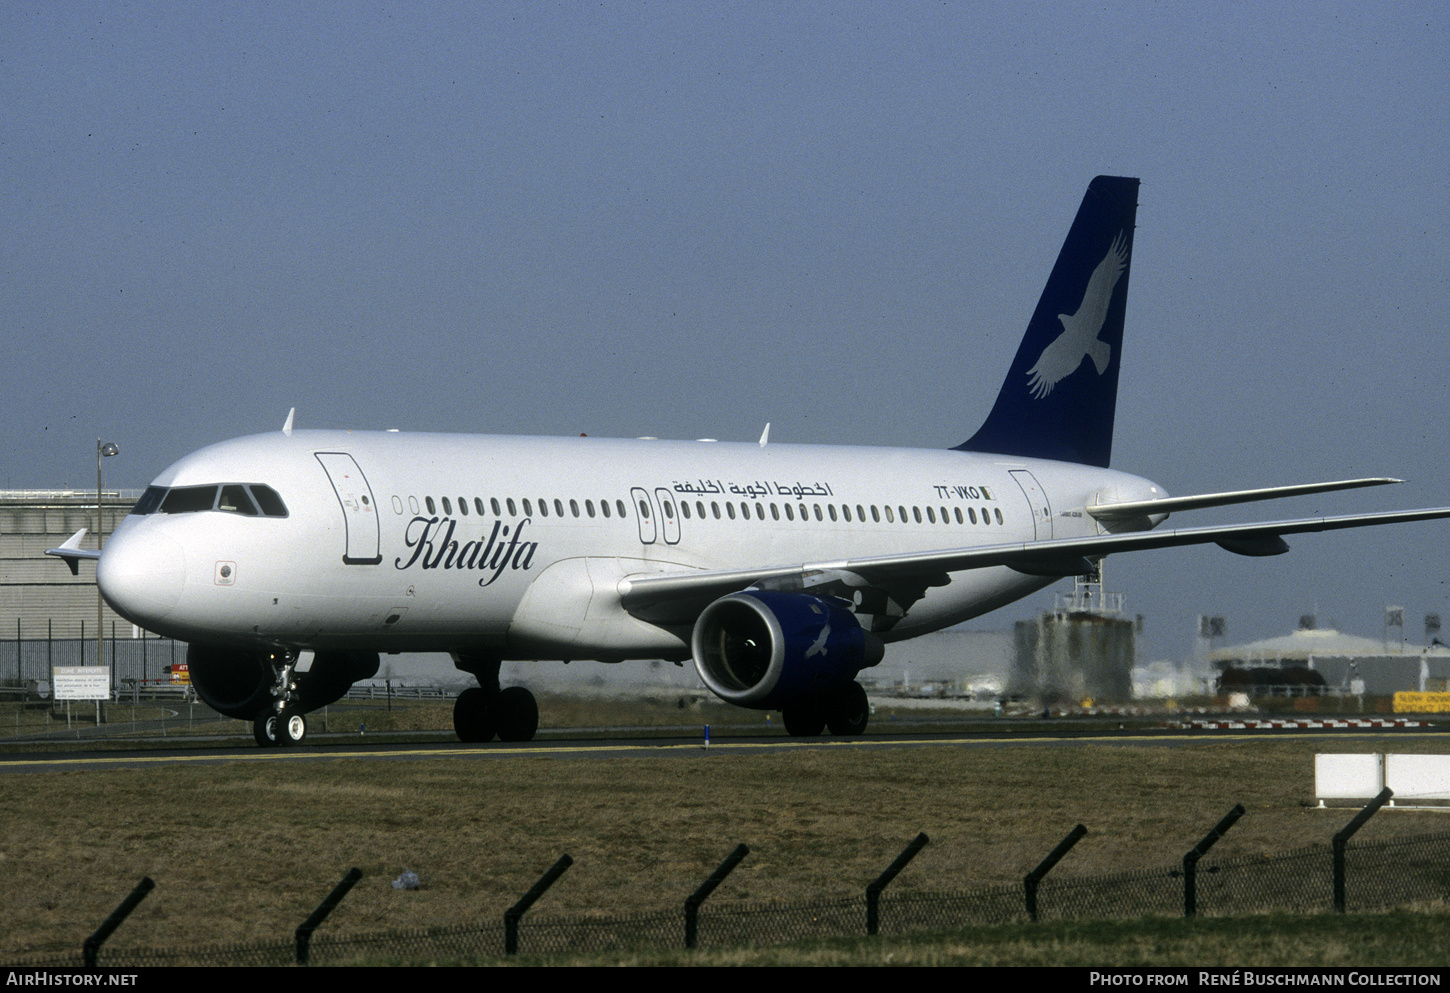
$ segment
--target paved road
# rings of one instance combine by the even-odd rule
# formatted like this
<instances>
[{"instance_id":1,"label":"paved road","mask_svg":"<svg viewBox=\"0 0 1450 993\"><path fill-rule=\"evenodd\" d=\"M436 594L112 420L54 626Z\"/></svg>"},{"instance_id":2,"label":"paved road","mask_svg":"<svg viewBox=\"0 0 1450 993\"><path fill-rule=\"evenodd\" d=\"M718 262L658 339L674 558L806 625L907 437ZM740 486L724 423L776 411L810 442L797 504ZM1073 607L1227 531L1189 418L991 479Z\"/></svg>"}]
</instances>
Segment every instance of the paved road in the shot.
<instances>
[{"instance_id":1,"label":"paved road","mask_svg":"<svg viewBox=\"0 0 1450 993\"><path fill-rule=\"evenodd\" d=\"M792 739L780 733L765 735L717 734L707 746L698 730L672 737L637 737L622 729L599 729L600 737L545 738L524 744L463 745L444 733L414 736L412 740L360 741L358 735L314 735L301 748L262 749L236 735L189 742L184 746L84 749L39 747L0 754L0 774L47 772L75 769L139 768L190 763L326 761L344 759L424 761L439 758L494 760L545 754L606 759L628 755L690 755L705 752L745 753L765 750L906 747L1062 747L1098 744L1160 746L1220 740L1232 736L1315 738L1347 743L1364 739L1444 737L1439 729L1362 730L1358 729L1225 731L1202 731L1164 728L1120 729L1113 720L1101 719L1049 730L1025 721L989 732L933 731L873 732L859 738Z\"/></svg>"}]
</instances>

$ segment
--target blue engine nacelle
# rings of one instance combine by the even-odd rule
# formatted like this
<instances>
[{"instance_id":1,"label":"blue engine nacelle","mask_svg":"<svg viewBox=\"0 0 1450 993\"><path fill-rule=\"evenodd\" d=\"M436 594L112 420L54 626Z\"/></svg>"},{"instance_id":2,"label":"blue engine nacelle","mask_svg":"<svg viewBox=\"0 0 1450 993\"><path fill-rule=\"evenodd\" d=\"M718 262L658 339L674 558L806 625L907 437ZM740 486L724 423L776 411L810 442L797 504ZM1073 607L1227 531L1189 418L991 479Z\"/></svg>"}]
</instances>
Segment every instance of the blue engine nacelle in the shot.
<instances>
[{"instance_id":1,"label":"blue engine nacelle","mask_svg":"<svg viewBox=\"0 0 1450 993\"><path fill-rule=\"evenodd\" d=\"M692 652L697 671L708 688L727 702L746 708L770 710L809 704L852 681L860 670L880 663L885 651L880 639L862 630L853 612L831 600L802 593L754 590L726 595L705 609L696 622L692 637Z\"/></svg>"}]
</instances>

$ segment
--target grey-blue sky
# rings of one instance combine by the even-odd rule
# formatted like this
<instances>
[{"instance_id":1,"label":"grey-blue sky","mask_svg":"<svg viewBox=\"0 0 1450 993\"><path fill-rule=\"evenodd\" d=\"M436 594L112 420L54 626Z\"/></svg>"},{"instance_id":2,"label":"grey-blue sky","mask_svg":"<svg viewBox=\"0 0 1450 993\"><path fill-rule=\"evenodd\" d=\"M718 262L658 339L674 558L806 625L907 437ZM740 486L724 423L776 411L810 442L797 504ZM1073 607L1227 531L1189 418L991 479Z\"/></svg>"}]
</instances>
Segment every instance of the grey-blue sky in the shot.
<instances>
[{"instance_id":1,"label":"grey-blue sky","mask_svg":"<svg viewBox=\"0 0 1450 993\"><path fill-rule=\"evenodd\" d=\"M1101 172L1143 177L1114 461L1180 492L1387 472L1412 479L1407 487L1270 506L1275 515L1450 502L1442 445L1442 301L1447 291L1446 99L1450 17L1439 4L643 4L8 4L0 7L0 267L9 362L0 398L5 486L88 485L96 436L121 443L107 480L138 487L183 453L224 437L277 428L291 405L306 426L751 439L771 420L773 440L945 447L967 438L989 407L1087 180ZM1443 580L1444 527L1421 526L1299 539L1289 557L1253 562L1210 548L1113 559L1108 577L1147 618L1154 655L1186 651L1196 613L1226 613L1236 638L1278 633L1305 611L1372 635L1386 600L1450 616Z\"/></svg>"}]
</instances>

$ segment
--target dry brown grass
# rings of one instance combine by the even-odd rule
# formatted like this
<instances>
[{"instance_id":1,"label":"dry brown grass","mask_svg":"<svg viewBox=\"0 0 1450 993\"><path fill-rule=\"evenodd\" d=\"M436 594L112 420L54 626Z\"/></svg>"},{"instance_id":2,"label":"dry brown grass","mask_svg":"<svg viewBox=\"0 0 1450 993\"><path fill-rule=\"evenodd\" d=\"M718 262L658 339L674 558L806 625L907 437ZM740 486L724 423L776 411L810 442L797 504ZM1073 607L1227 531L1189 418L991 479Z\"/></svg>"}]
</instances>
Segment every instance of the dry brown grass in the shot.
<instances>
[{"instance_id":1,"label":"dry brown grass","mask_svg":"<svg viewBox=\"0 0 1450 993\"><path fill-rule=\"evenodd\" d=\"M1352 739L1254 740L1164 745L943 746L870 749L845 746L765 752L749 748L676 749L622 758L534 755L426 760L258 761L217 766L167 765L132 771L57 772L0 777L4 901L0 901L0 950L79 945L140 877L150 875L158 886L114 940L161 947L179 939L200 944L287 936L352 865L366 874L326 927L333 934L498 919L562 852L577 863L535 909L541 914L675 908L738 841L753 849L714 900L801 900L825 894L858 893L919 830L933 839L893 888L951 888L1019 880L1078 821L1091 831L1056 871L1073 875L1173 864L1236 802L1250 811L1215 849L1224 856L1267 854L1328 841L1350 813L1311 810L1313 754L1317 751L1436 750L1435 738ZM1386 810L1361 834L1364 840L1445 829L1443 814ZM421 875L424 889L395 892L388 883L407 868Z\"/></svg>"}]
</instances>

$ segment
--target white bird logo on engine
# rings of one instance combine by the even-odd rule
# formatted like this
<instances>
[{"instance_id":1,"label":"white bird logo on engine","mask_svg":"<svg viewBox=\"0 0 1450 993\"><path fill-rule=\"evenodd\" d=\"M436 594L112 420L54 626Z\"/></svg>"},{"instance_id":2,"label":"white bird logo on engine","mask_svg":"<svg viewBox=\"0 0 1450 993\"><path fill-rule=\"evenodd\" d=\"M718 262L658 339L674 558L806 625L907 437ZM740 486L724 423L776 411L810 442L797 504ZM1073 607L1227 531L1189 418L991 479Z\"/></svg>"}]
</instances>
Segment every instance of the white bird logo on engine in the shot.
<instances>
[{"instance_id":1,"label":"white bird logo on engine","mask_svg":"<svg viewBox=\"0 0 1450 993\"><path fill-rule=\"evenodd\" d=\"M804 653L804 658L810 658L819 654L823 656L826 654L826 646L830 633L830 628L829 624L824 624L818 637L808 649Z\"/></svg>"},{"instance_id":2,"label":"white bird logo on engine","mask_svg":"<svg viewBox=\"0 0 1450 993\"><path fill-rule=\"evenodd\" d=\"M1104 258L1093 272L1076 313L1069 315L1058 315L1064 331L1043 350L1036 364L1029 372L1029 388L1034 398L1040 399L1049 395L1059 381L1076 371L1084 357L1091 358L1100 376L1105 372L1111 356L1111 346L1097 338L1105 322L1108 308L1118 281L1127 265L1127 251L1125 231L1120 231Z\"/></svg>"}]
</instances>

